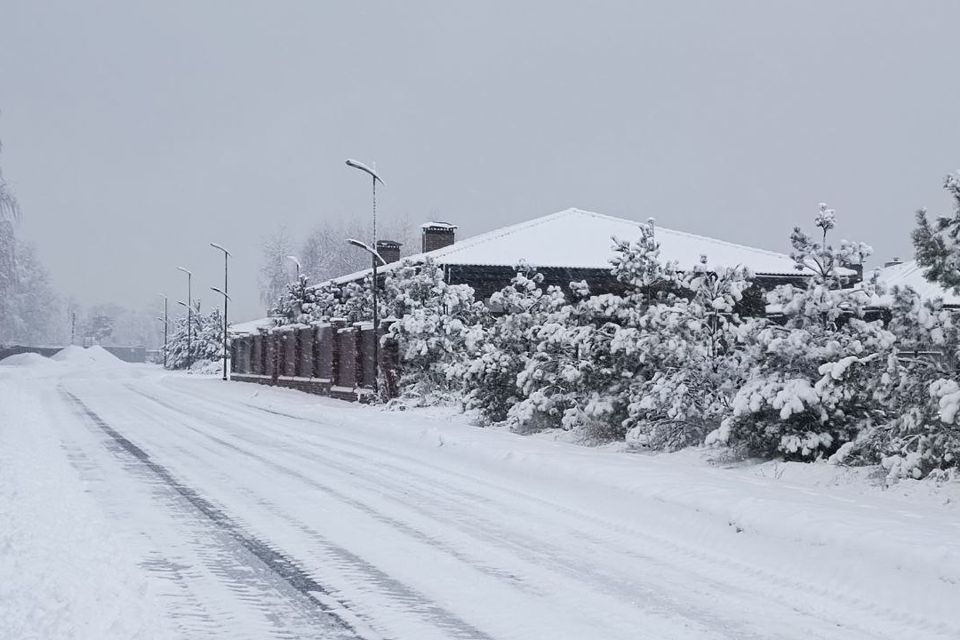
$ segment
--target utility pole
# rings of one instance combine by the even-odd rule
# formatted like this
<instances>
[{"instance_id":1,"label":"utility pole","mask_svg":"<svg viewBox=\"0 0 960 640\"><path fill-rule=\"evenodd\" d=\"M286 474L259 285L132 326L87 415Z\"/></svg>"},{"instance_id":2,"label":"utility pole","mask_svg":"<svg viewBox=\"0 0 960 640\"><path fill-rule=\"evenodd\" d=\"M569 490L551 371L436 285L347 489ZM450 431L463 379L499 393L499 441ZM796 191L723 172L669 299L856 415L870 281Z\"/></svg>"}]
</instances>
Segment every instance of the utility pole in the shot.
<instances>
[{"instance_id":1,"label":"utility pole","mask_svg":"<svg viewBox=\"0 0 960 640\"><path fill-rule=\"evenodd\" d=\"M216 243L210 243L212 247L222 251L224 255L224 283L223 290L218 292L223 294L224 300L223 327L223 371L222 380L227 382L228 378L228 303L229 299L228 290L228 260L231 254L222 246Z\"/></svg>"},{"instance_id":2,"label":"utility pole","mask_svg":"<svg viewBox=\"0 0 960 640\"><path fill-rule=\"evenodd\" d=\"M366 173L372 177L372 237L372 242L368 250L372 253L372 276L373 280L372 287L373 300L372 304L374 341L373 355L374 383L374 392L379 393L379 324L378 301L378 264L381 260L376 252L376 188L378 180L383 185L383 181L374 170L362 163L348 158L345 164Z\"/></svg>"},{"instance_id":3,"label":"utility pole","mask_svg":"<svg viewBox=\"0 0 960 640\"><path fill-rule=\"evenodd\" d=\"M157 294L163 297L164 307L164 314L162 320L164 327L163 358L163 367L167 369L168 345L168 299L166 295L162 294Z\"/></svg>"},{"instance_id":4,"label":"utility pole","mask_svg":"<svg viewBox=\"0 0 960 640\"><path fill-rule=\"evenodd\" d=\"M177 269L182 271L187 274L188 280L187 320L188 332L187 367L188 370L192 365L192 272L181 266L178 266Z\"/></svg>"}]
</instances>

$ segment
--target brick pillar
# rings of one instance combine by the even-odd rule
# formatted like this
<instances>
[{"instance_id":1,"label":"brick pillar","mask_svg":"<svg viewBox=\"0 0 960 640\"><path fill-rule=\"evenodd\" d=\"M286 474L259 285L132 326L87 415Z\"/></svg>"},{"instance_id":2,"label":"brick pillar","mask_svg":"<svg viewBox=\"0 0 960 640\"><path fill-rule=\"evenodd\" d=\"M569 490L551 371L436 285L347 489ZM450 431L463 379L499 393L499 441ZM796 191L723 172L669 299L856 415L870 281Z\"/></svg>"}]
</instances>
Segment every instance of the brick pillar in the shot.
<instances>
[{"instance_id":1,"label":"brick pillar","mask_svg":"<svg viewBox=\"0 0 960 640\"><path fill-rule=\"evenodd\" d=\"M335 351L336 334L332 325L322 325L317 327L316 336L316 354L315 369L316 377L328 380L333 381L335 369Z\"/></svg>"},{"instance_id":2,"label":"brick pillar","mask_svg":"<svg viewBox=\"0 0 960 640\"><path fill-rule=\"evenodd\" d=\"M332 385L339 385L339 376L341 353L339 331L346 326L346 321L343 319L336 318L331 320L330 330L331 344L331 374L330 379Z\"/></svg>"},{"instance_id":3,"label":"brick pillar","mask_svg":"<svg viewBox=\"0 0 960 640\"><path fill-rule=\"evenodd\" d=\"M336 379L336 385L341 387L354 388L358 380L357 360L358 356L357 341L357 331L353 326L341 328L337 332L338 356L338 367Z\"/></svg>"},{"instance_id":4,"label":"brick pillar","mask_svg":"<svg viewBox=\"0 0 960 640\"><path fill-rule=\"evenodd\" d=\"M262 334L257 334L252 337L252 354L251 373L259 375L264 375L264 342Z\"/></svg>"},{"instance_id":5,"label":"brick pillar","mask_svg":"<svg viewBox=\"0 0 960 640\"><path fill-rule=\"evenodd\" d=\"M297 332L292 330L281 332L283 349L282 356L282 375L292 377L297 375Z\"/></svg>"},{"instance_id":6,"label":"brick pillar","mask_svg":"<svg viewBox=\"0 0 960 640\"><path fill-rule=\"evenodd\" d=\"M368 389L373 389L375 384L374 361L374 343L375 339L372 323L355 323L354 326L358 333L359 338L358 361L358 379L361 386Z\"/></svg>"},{"instance_id":7,"label":"brick pillar","mask_svg":"<svg viewBox=\"0 0 960 640\"><path fill-rule=\"evenodd\" d=\"M315 377L315 365L314 367L316 328L312 327L298 329L299 360L298 375L302 377Z\"/></svg>"},{"instance_id":8,"label":"brick pillar","mask_svg":"<svg viewBox=\"0 0 960 640\"><path fill-rule=\"evenodd\" d=\"M264 336L264 340L265 346L264 350L265 356L264 362L265 364L264 375L271 377L272 384L276 384L279 374L279 337L277 333L271 333Z\"/></svg>"},{"instance_id":9,"label":"brick pillar","mask_svg":"<svg viewBox=\"0 0 960 640\"><path fill-rule=\"evenodd\" d=\"M239 354L242 344L242 339L236 339L231 340L229 346L229 356L231 367L231 371L237 373L242 373L242 366L239 362Z\"/></svg>"}]
</instances>

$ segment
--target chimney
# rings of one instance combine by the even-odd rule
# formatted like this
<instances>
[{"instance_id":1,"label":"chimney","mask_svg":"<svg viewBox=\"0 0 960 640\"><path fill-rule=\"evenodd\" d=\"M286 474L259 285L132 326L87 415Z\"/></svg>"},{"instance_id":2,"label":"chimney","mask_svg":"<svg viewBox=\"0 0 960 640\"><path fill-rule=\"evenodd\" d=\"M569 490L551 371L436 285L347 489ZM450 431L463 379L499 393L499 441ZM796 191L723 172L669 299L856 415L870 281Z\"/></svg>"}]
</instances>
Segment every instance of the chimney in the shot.
<instances>
[{"instance_id":1,"label":"chimney","mask_svg":"<svg viewBox=\"0 0 960 640\"><path fill-rule=\"evenodd\" d=\"M387 264L397 262L400 258L400 251L401 243L391 240L378 240L376 243L376 251L383 259Z\"/></svg>"},{"instance_id":2,"label":"chimney","mask_svg":"<svg viewBox=\"0 0 960 640\"><path fill-rule=\"evenodd\" d=\"M894 257L893 259L884 263L884 268L902 264L902 260L898 257Z\"/></svg>"},{"instance_id":3,"label":"chimney","mask_svg":"<svg viewBox=\"0 0 960 640\"><path fill-rule=\"evenodd\" d=\"M455 231L458 226L445 222L433 221L421 225L422 233L422 251L425 253L446 247L452 245L455 241Z\"/></svg>"}]
</instances>

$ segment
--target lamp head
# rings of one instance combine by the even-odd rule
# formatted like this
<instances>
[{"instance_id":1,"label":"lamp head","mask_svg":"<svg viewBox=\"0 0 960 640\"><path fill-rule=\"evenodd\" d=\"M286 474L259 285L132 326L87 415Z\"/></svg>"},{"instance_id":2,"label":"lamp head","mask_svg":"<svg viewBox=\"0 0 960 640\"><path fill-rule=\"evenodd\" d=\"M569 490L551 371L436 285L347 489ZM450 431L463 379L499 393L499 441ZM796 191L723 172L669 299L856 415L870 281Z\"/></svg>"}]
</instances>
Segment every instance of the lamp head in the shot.
<instances>
[{"instance_id":1,"label":"lamp head","mask_svg":"<svg viewBox=\"0 0 960 640\"><path fill-rule=\"evenodd\" d=\"M385 185L381 178L377 175L375 171L363 163L352 159L347 159L346 162L347 166L360 170L368 174L373 178L375 182L379 181L381 185Z\"/></svg>"},{"instance_id":2,"label":"lamp head","mask_svg":"<svg viewBox=\"0 0 960 640\"><path fill-rule=\"evenodd\" d=\"M228 256L230 256L231 255L229 251L221 245L217 243L211 242L210 245L212 247L222 251Z\"/></svg>"}]
</instances>

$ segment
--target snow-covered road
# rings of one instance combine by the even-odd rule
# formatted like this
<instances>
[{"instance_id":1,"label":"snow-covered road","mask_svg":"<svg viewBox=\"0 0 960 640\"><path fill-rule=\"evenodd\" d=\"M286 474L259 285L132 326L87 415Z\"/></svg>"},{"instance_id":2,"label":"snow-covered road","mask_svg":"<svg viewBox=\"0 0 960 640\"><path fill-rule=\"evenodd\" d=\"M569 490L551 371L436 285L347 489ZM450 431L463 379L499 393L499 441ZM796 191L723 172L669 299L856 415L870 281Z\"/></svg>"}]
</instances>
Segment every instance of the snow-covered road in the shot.
<instances>
[{"instance_id":1,"label":"snow-covered road","mask_svg":"<svg viewBox=\"0 0 960 640\"><path fill-rule=\"evenodd\" d=\"M174 375L136 366L81 367L45 362L31 367L0 367L0 638L512 638L654 638L960 638L960 522L955 506L833 487L818 488L738 471L672 463L668 459L604 451L465 426L459 420L387 412L281 390Z\"/></svg>"}]
</instances>

